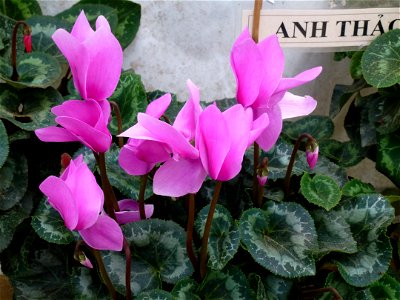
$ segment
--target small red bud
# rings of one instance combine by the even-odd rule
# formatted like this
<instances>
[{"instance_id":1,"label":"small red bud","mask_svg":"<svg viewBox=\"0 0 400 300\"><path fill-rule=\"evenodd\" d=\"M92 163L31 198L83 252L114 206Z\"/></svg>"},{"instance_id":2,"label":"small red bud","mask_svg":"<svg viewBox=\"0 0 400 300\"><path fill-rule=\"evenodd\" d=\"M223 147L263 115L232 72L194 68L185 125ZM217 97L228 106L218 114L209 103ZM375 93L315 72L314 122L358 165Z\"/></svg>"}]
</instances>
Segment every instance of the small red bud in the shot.
<instances>
[{"instance_id":1,"label":"small red bud","mask_svg":"<svg viewBox=\"0 0 400 300\"><path fill-rule=\"evenodd\" d=\"M61 156L61 166L62 170L65 170L69 165L71 160L71 156L68 154L67 153L63 153Z\"/></svg>"},{"instance_id":2,"label":"small red bud","mask_svg":"<svg viewBox=\"0 0 400 300\"><path fill-rule=\"evenodd\" d=\"M24 34L23 40L25 47L26 52L28 53L32 52L32 38L31 34L26 34L25 36Z\"/></svg>"}]
</instances>

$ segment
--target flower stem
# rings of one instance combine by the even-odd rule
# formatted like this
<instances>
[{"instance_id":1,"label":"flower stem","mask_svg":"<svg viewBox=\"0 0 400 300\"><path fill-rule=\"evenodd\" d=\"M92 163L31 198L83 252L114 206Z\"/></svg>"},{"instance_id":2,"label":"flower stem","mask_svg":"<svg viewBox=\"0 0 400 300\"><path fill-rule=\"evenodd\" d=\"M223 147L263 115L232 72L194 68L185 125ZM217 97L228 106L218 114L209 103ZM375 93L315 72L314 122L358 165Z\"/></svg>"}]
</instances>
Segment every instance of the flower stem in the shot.
<instances>
[{"instance_id":1,"label":"flower stem","mask_svg":"<svg viewBox=\"0 0 400 300\"><path fill-rule=\"evenodd\" d=\"M99 272L103 281L107 287L108 290L111 297L115 300L117 299L117 295L112 283L105 268L104 263L99 251L95 249L91 249L94 256L97 262L98 266Z\"/></svg>"},{"instance_id":2,"label":"flower stem","mask_svg":"<svg viewBox=\"0 0 400 300\"><path fill-rule=\"evenodd\" d=\"M261 0L255 0L254 3L253 17L252 32L252 36L253 40L257 43L259 39L259 32L260 18L260 14L262 6L263 1Z\"/></svg>"},{"instance_id":3,"label":"flower stem","mask_svg":"<svg viewBox=\"0 0 400 300\"><path fill-rule=\"evenodd\" d=\"M17 21L15 25L14 26L12 34L12 45L11 56L11 60L13 71L11 78L11 80L16 81L17 81L19 77L16 66L17 62L17 51L16 47L17 43L17 39L18 27L21 25L25 26L24 27L24 35L26 31L29 35L31 33L31 29L29 25L24 21Z\"/></svg>"},{"instance_id":4,"label":"flower stem","mask_svg":"<svg viewBox=\"0 0 400 300\"><path fill-rule=\"evenodd\" d=\"M202 281L204 278L206 273L207 251L209 235L210 234L213 217L220 192L222 184L222 182L221 181L217 181L215 187L213 197L210 204L210 207L206 222L202 239L202 243L200 255L200 280Z\"/></svg>"},{"instance_id":5,"label":"flower stem","mask_svg":"<svg viewBox=\"0 0 400 300\"><path fill-rule=\"evenodd\" d=\"M105 208L106 212L109 216L115 220L116 220L115 213L115 211L119 211L119 208L117 200L112 187L109 181L107 174L105 160L105 154L103 153L96 154L98 153L93 152L96 158L100 171L100 175L102 183L102 186L105 198Z\"/></svg>"},{"instance_id":6,"label":"flower stem","mask_svg":"<svg viewBox=\"0 0 400 300\"><path fill-rule=\"evenodd\" d=\"M257 177L257 175L259 163L260 150L259 146L255 141L253 147L254 151L253 164L253 196L254 202L258 204L258 207L260 207L259 204L259 185Z\"/></svg>"},{"instance_id":7,"label":"flower stem","mask_svg":"<svg viewBox=\"0 0 400 300\"><path fill-rule=\"evenodd\" d=\"M145 210L145 202L144 202L146 186L147 182L147 174L143 175L142 175L140 179L140 183L139 200L138 198L139 205L139 209L140 217L142 220L146 219Z\"/></svg>"},{"instance_id":8,"label":"flower stem","mask_svg":"<svg viewBox=\"0 0 400 300\"><path fill-rule=\"evenodd\" d=\"M110 103L112 107L116 117L117 121L118 131L118 135L122 133L122 122L121 113L119 107L119 105L114 101L110 101ZM118 137L118 142L119 148L122 148L124 144L124 142L123 137Z\"/></svg>"},{"instance_id":9,"label":"flower stem","mask_svg":"<svg viewBox=\"0 0 400 300\"><path fill-rule=\"evenodd\" d=\"M285 192L285 196L289 195L290 190L290 186L291 174L296 156L298 150L301 142L304 138L311 139L313 139L314 138L310 135L306 133L302 133L297 139L292 152L289 164L287 170L284 182Z\"/></svg>"},{"instance_id":10,"label":"flower stem","mask_svg":"<svg viewBox=\"0 0 400 300\"><path fill-rule=\"evenodd\" d=\"M123 243L126 259L126 273L125 277L126 299L128 300L132 299L131 282L131 252L129 244L124 235L124 239Z\"/></svg>"},{"instance_id":11,"label":"flower stem","mask_svg":"<svg viewBox=\"0 0 400 300\"><path fill-rule=\"evenodd\" d=\"M188 213L187 230L186 247L189 258L195 270L197 269L198 265L198 261L193 248L193 231L194 225L195 205L195 194L190 194L188 200L189 204Z\"/></svg>"}]
</instances>

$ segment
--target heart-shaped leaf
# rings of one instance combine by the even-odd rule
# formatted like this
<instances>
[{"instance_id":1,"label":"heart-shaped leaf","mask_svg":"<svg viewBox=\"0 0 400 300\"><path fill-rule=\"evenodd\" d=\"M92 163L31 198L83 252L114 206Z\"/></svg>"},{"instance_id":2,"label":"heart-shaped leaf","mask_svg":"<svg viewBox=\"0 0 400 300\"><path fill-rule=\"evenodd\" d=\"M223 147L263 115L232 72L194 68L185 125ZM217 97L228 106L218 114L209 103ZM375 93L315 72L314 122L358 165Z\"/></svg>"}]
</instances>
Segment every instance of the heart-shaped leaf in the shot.
<instances>
[{"instance_id":1,"label":"heart-shaped leaf","mask_svg":"<svg viewBox=\"0 0 400 300\"><path fill-rule=\"evenodd\" d=\"M198 300L202 299L197 295L198 286L198 283L194 280L190 278L186 278L177 282L173 289L171 293L175 299L186 300Z\"/></svg>"},{"instance_id":2,"label":"heart-shaped leaf","mask_svg":"<svg viewBox=\"0 0 400 300\"><path fill-rule=\"evenodd\" d=\"M318 140L331 138L334 130L334 126L332 121L329 117L323 116L307 116L297 121L291 122L285 121L282 132L287 135L290 139L296 140L301 134L305 133L309 134Z\"/></svg>"},{"instance_id":3,"label":"heart-shaped leaf","mask_svg":"<svg viewBox=\"0 0 400 300\"><path fill-rule=\"evenodd\" d=\"M324 209L328 211L334 207L339 203L341 196L341 191L335 180L328 176L316 174L312 179L308 173L304 173L301 180L301 192L303 195L309 202L324 208Z\"/></svg>"},{"instance_id":4,"label":"heart-shaped leaf","mask_svg":"<svg viewBox=\"0 0 400 300\"><path fill-rule=\"evenodd\" d=\"M375 189L374 188L371 184L365 183L357 179L352 179L343 186L342 193L345 196L353 197L358 195L361 194L371 193L375 193Z\"/></svg>"},{"instance_id":5,"label":"heart-shaped leaf","mask_svg":"<svg viewBox=\"0 0 400 300\"><path fill-rule=\"evenodd\" d=\"M2 167L7 158L9 151L9 143L6 129L2 121L0 119L0 168Z\"/></svg>"},{"instance_id":6,"label":"heart-shaped leaf","mask_svg":"<svg viewBox=\"0 0 400 300\"><path fill-rule=\"evenodd\" d=\"M345 201L335 209L345 220L350 226L353 236L357 243L358 252L353 254L341 255L336 258L338 264L339 272L348 283L352 285L361 287L366 286L379 279L386 271L389 265L392 255L392 250L389 240L385 235L386 228L389 226L394 217L394 210L388 201L382 196L378 194L363 194Z\"/></svg>"},{"instance_id":7,"label":"heart-shaped leaf","mask_svg":"<svg viewBox=\"0 0 400 300\"><path fill-rule=\"evenodd\" d=\"M312 257L312 253L318 247L317 242L317 237L313 219L305 209L298 204L294 203L275 203L271 201L266 204L265 210L257 209L251 209L244 212L240 220L239 227L242 241L255 261L273 273L281 276L290 278L313 275L315 274L315 265Z\"/></svg>"},{"instance_id":8,"label":"heart-shaped leaf","mask_svg":"<svg viewBox=\"0 0 400 300\"><path fill-rule=\"evenodd\" d=\"M140 24L141 12L141 8L140 4L125 0L114 1L104 0L82 0L76 5L80 5L80 3L103 4L111 7L116 10L118 19L118 23L113 31L115 35L121 44L122 48L126 48L133 40L138 30Z\"/></svg>"},{"instance_id":9,"label":"heart-shaped leaf","mask_svg":"<svg viewBox=\"0 0 400 300\"><path fill-rule=\"evenodd\" d=\"M222 271L218 271L210 270L201 284L199 288L199 294L201 295L201 299L211 300L224 299L231 299L240 300L251 299L252 296L250 287L246 278L242 272L238 268L234 267L230 267Z\"/></svg>"},{"instance_id":10,"label":"heart-shaped leaf","mask_svg":"<svg viewBox=\"0 0 400 300\"><path fill-rule=\"evenodd\" d=\"M236 253L238 249L240 241L240 234L237 226L233 220L228 210L223 206L217 204L214 214L209 239L208 248L207 248L209 257L208 264L209 267L216 270L222 270L225 266L233 257ZM203 236L205 224L206 222L210 206L206 205L198 214L195 225L196 229L200 236Z\"/></svg>"},{"instance_id":11,"label":"heart-shaped leaf","mask_svg":"<svg viewBox=\"0 0 400 300\"><path fill-rule=\"evenodd\" d=\"M396 131L398 132L379 137L378 144L378 148L376 162L376 166L377 170L381 172L390 178L393 182L395 184L400 188L400 158L399 154L400 148L400 131Z\"/></svg>"},{"instance_id":12,"label":"heart-shaped leaf","mask_svg":"<svg viewBox=\"0 0 400 300\"><path fill-rule=\"evenodd\" d=\"M327 212L323 210L317 210L312 213L316 228L318 236L319 251L319 255L322 256L332 251L348 253L353 253L357 252L357 244L352 235L351 229L349 224L345 220L339 213L335 211L331 211Z\"/></svg>"},{"instance_id":13,"label":"heart-shaped leaf","mask_svg":"<svg viewBox=\"0 0 400 300\"><path fill-rule=\"evenodd\" d=\"M57 211L44 199L40 203L33 216L32 217L31 224L36 233L43 239L51 243L62 244L68 244L74 241L74 237L71 231L66 228L64 222Z\"/></svg>"},{"instance_id":14,"label":"heart-shaped leaf","mask_svg":"<svg viewBox=\"0 0 400 300\"><path fill-rule=\"evenodd\" d=\"M132 258L131 281L132 289L134 294L154 289L161 288L161 280L170 283L175 283L179 280L192 274L193 270L192 266L187 255L185 243L185 231L177 224L172 221L167 221L156 219L150 219L123 225L124 234L130 246ZM114 252L104 252L104 262L107 270L117 290L121 293L125 293L125 258L121 254Z\"/></svg>"},{"instance_id":15,"label":"heart-shaped leaf","mask_svg":"<svg viewBox=\"0 0 400 300\"><path fill-rule=\"evenodd\" d=\"M123 131L134 125L137 121L137 113L146 111L147 103L147 99L145 89L140 76L131 71L122 72L119 82L115 91L109 100L117 103L119 107L121 113L122 123L122 127ZM117 120L114 114L113 118L110 123L109 127L112 134L117 134L118 131Z\"/></svg>"},{"instance_id":16,"label":"heart-shaped leaf","mask_svg":"<svg viewBox=\"0 0 400 300\"><path fill-rule=\"evenodd\" d=\"M383 34L375 39L366 49L361 62L362 69L365 80L371 85L377 88L381 88L388 87L400 82L400 29L394 29Z\"/></svg>"},{"instance_id":17,"label":"heart-shaped leaf","mask_svg":"<svg viewBox=\"0 0 400 300\"><path fill-rule=\"evenodd\" d=\"M18 127L22 129L31 131L40 128L55 125L54 116L50 111L51 107L61 104L63 100L58 91L52 88L42 89L28 89L18 90L5 84L0 84L0 117L8 120Z\"/></svg>"},{"instance_id":18,"label":"heart-shaped leaf","mask_svg":"<svg viewBox=\"0 0 400 300\"><path fill-rule=\"evenodd\" d=\"M27 189L28 183L28 166L27 161L24 155L16 152L12 152L8 157L2 168L0 170L0 178L2 179L0 182L0 210L7 210L11 208L19 202L23 197Z\"/></svg>"}]
</instances>

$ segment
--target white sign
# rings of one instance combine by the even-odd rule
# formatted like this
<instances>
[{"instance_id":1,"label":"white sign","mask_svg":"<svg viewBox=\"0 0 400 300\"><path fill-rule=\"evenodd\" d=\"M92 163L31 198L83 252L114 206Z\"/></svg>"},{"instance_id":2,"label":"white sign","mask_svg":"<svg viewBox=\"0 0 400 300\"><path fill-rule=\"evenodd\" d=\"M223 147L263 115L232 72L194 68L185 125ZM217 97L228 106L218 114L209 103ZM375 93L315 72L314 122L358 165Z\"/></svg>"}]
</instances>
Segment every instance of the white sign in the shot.
<instances>
[{"instance_id":1,"label":"white sign","mask_svg":"<svg viewBox=\"0 0 400 300\"><path fill-rule=\"evenodd\" d=\"M261 10L259 39L260 40L271 34L277 34L282 47L356 47L368 45L376 36L393 29L400 28L400 7L395 8L344 9L318 10ZM244 10L242 14L242 22L243 28L247 26L251 30L253 19L253 10Z\"/></svg>"}]
</instances>

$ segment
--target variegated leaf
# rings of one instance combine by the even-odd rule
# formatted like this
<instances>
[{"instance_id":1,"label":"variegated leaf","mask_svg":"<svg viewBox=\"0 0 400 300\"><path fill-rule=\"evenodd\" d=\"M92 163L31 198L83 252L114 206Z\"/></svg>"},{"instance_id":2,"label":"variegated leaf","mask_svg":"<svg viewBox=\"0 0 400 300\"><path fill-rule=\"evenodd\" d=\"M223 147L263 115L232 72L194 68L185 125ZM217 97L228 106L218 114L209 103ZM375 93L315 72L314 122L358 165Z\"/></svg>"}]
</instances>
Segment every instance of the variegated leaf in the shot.
<instances>
[{"instance_id":1,"label":"variegated leaf","mask_svg":"<svg viewBox=\"0 0 400 300\"><path fill-rule=\"evenodd\" d=\"M242 241L254 259L255 261L275 274L285 277L291 278L311 275L315 275L315 265L311 253L317 249L317 236L313 220L307 211L297 203L276 203L271 201L266 204L265 210L257 209L251 209L244 212L241 218L239 227Z\"/></svg>"},{"instance_id":2,"label":"variegated leaf","mask_svg":"<svg viewBox=\"0 0 400 300\"><path fill-rule=\"evenodd\" d=\"M240 241L240 235L239 230L236 224L233 220L228 210L223 206L217 204L214 214L209 238L208 249L209 260L208 261L208 266L213 269L218 270L222 270L225 266L233 257L236 253L238 249ZM203 236L205 224L206 222L210 206L208 205L199 212L195 225L196 229L200 236Z\"/></svg>"},{"instance_id":3,"label":"variegated leaf","mask_svg":"<svg viewBox=\"0 0 400 300\"><path fill-rule=\"evenodd\" d=\"M13 237L15 231L18 225L29 216L20 206L16 206L11 209L5 212L0 212L0 253L6 248L7 248L11 241Z\"/></svg>"},{"instance_id":4,"label":"variegated leaf","mask_svg":"<svg viewBox=\"0 0 400 300\"><path fill-rule=\"evenodd\" d=\"M92 272L88 269L83 267L79 267L74 269L72 274L70 278L71 283L71 287L74 295L74 299L79 300L91 300L89 299L104 300L109 299L109 295L106 289L100 281L96 282L95 277Z\"/></svg>"},{"instance_id":5,"label":"variegated leaf","mask_svg":"<svg viewBox=\"0 0 400 300\"><path fill-rule=\"evenodd\" d=\"M198 300L202 299L197 295L198 286L198 283L194 280L190 278L186 278L177 282L173 289L171 293L175 299L184 300Z\"/></svg>"},{"instance_id":6,"label":"variegated leaf","mask_svg":"<svg viewBox=\"0 0 400 300\"><path fill-rule=\"evenodd\" d=\"M3 123L0 118L0 168L2 167L7 158L9 151L9 144L7 132L5 127Z\"/></svg>"},{"instance_id":7,"label":"variegated leaf","mask_svg":"<svg viewBox=\"0 0 400 300\"><path fill-rule=\"evenodd\" d=\"M381 172L392 180L394 184L400 187L400 157L398 154L400 150L400 131L385 135L379 137L378 142L378 148L376 160L376 166L377 170Z\"/></svg>"},{"instance_id":8,"label":"variegated leaf","mask_svg":"<svg viewBox=\"0 0 400 300\"><path fill-rule=\"evenodd\" d=\"M330 138L333 134L334 129L334 125L332 121L329 117L325 116L319 116L311 115L313 116L308 116L301 119L293 122L285 121L283 125L283 130L281 131L291 139L297 140L300 135L304 133L308 133L309 134L319 141L319 140L326 139Z\"/></svg>"},{"instance_id":9,"label":"variegated leaf","mask_svg":"<svg viewBox=\"0 0 400 300\"><path fill-rule=\"evenodd\" d=\"M169 293L163 290L159 289L155 289L150 291L145 291L139 294L136 299L139 300L174 300L174 297Z\"/></svg>"},{"instance_id":10,"label":"variegated leaf","mask_svg":"<svg viewBox=\"0 0 400 300\"><path fill-rule=\"evenodd\" d=\"M374 187L370 184L365 183L357 179L353 179L349 181L343 186L342 193L345 196L353 197L358 195L360 194L371 193L375 193L375 191Z\"/></svg>"}]
</instances>

